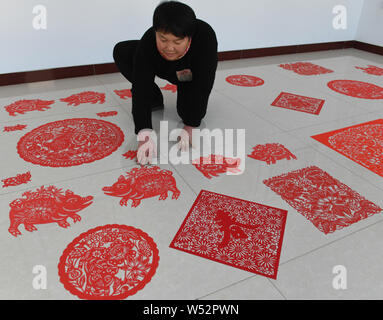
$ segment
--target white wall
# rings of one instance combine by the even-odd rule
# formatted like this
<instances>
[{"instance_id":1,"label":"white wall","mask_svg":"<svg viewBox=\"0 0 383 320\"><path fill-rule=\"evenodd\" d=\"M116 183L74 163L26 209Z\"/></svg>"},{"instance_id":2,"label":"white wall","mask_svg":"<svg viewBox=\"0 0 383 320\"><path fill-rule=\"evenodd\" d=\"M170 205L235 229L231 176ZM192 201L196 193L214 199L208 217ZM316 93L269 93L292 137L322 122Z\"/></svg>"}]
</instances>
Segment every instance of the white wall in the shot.
<instances>
[{"instance_id":1,"label":"white wall","mask_svg":"<svg viewBox=\"0 0 383 320\"><path fill-rule=\"evenodd\" d=\"M356 40L374 45L383 46L383 0L365 0L362 10L359 24L358 29L356 36Z\"/></svg>"},{"instance_id":2,"label":"white wall","mask_svg":"<svg viewBox=\"0 0 383 320\"><path fill-rule=\"evenodd\" d=\"M138 39L151 26L153 10L160 0L1 0L0 5L0 74L4 73L113 62L112 51L115 42L130 39ZM192 0L183 0L194 9L198 17L210 23L217 33L220 51L312 43L353 40L356 36L359 18L363 5L363 0ZM333 17L332 8L340 4L346 6L348 26L345 30L335 30L332 26ZM35 16L32 11L35 5L44 5L47 9L47 30L35 30L32 25L32 20ZM369 10L364 10L364 19L368 22ZM376 38L382 34L375 30ZM367 35L369 29L366 22Z\"/></svg>"}]
</instances>

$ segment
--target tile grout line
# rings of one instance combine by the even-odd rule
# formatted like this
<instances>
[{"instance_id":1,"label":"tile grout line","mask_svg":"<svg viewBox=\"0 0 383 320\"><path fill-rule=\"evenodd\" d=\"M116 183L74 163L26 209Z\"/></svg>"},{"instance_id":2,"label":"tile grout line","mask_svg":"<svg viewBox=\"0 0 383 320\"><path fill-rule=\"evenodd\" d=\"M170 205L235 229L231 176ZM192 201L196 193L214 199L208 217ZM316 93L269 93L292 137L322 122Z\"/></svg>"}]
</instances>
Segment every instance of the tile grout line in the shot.
<instances>
[{"instance_id":1,"label":"tile grout line","mask_svg":"<svg viewBox=\"0 0 383 320\"><path fill-rule=\"evenodd\" d=\"M47 115L43 115L40 117L36 116L36 117L25 118L21 119L12 119L9 121L4 121L6 122L1 121L0 124L0 125L7 124L13 122L23 122L36 120L50 118L48 117L60 116L68 114L71 114L72 112L76 112L80 113L83 112L85 113L87 111L83 111L79 109L80 110L73 111L63 112L52 114ZM107 108L111 108L122 107L119 105L115 105L111 106L104 106ZM97 104L97 106L102 106L102 104Z\"/></svg>"},{"instance_id":2,"label":"tile grout line","mask_svg":"<svg viewBox=\"0 0 383 320\"><path fill-rule=\"evenodd\" d=\"M302 127L297 127L293 129L289 129L286 131L284 132L289 133L296 131L304 129L312 128L323 125L324 124L330 124L345 120L350 120L350 119L359 117L362 115L368 115L371 113L375 113L378 111L369 111L371 112L367 112L359 114L358 114L340 119L332 120L324 123L320 123L306 126Z\"/></svg>"},{"instance_id":3,"label":"tile grout line","mask_svg":"<svg viewBox=\"0 0 383 320\"><path fill-rule=\"evenodd\" d=\"M130 164L132 165L128 165L111 169L93 173L88 174L81 176L77 176L72 178L59 180L51 181L52 182L41 184L43 185L36 184L27 188L8 192L0 194L0 200L2 196L6 196L11 194L23 192L27 191L33 188L39 187L48 184L53 184L71 181L94 176L105 173L132 167L136 165L137 164Z\"/></svg>"},{"instance_id":4,"label":"tile grout line","mask_svg":"<svg viewBox=\"0 0 383 320\"><path fill-rule=\"evenodd\" d=\"M286 131L275 124L264 118L254 111L250 110L244 105L240 102L227 95L223 92L215 90L216 92L217 93L225 97L230 100L235 104L237 104L245 111L249 113L254 116L258 117L273 127L283 132L287 132Z\"/></svg>"},{"instance_id":5,"label":"tile grout line","mask_svg":"<svg viewBox=\"0 0 383 320\"><path fill-rule=\"evenodd\" d=\"M9 121L0 121L0 126L4 123L14 122L27 121L55 116L57 115L58 116L66 114L72 112L70 111L68 112L62 112L54 114L46 115L41 116L43 117L37 117L24 118L19 121L17 120L19 119L12 119ZM113 97L113 92L112 92L107 88L105 84L101 83L100 80L96 79L96 81L100 83L100 84L96 86L101 87L107 92L111 95L113 100L117 105L107 105L104 107L111 108L116 107L120 107L123 109L120 103L114 98ZM65 89L61 90L55 90L51 91L51 93L53 92L67 90L71 90L69 89ZM97 106L103 106L103 104L97 104ZM11 98L16 98L20 96L15 96ZM56 101L60 99L56 99L55 98L55 103ZM54 110L51 107L50 110ZM77 111L81 112L81 109Z\"/></svg>"},{"instance_id":6,"label":"tile grout line","mask_svg":"<svg viewBox=\"0 0 383 320\"><path fill-rule=\"evenodd\" d=\"M177 173L182 179L185 183L196 196L198 195L196 191L192 188L183 176L170 161L169 163L170 165Z\"/></svg>"},{"instance_id":7,"label":"tile grout line","mask_svg":"<svg viewBox=\"0 0 383 320\"><path fill-rule=\"evenodd\" d=\"M344 169L350 172L351 174L356 176L363 180L369 185L375 188L382 190L382 188L372 183L368 180L359 174L350 169L343 165L337 160L335 160L331 158L325 153L323 151L319 150L314 147L313 149L317 152L321 154L323 157L327 158L330 162L334 162L335 163ZM356 162L344 156L347 160L349 160L358 165L361 165ZM362 166L361 167L363 168L370 171L370 170ZM329 148L332 151L336 152L336 151ZM339 155L343 156L343 155L337 152Z\"/></svg>"},{"instance_id":8,"label":"tile grout line","mask_svg":"<svg viewBox=\"0 0 383 320\"><path fill-rule=\"evenodd\" d=\"M202 299L208 296L218 292L235 285L239 283L244 282L248 280L257 276L258 275L254 275L250 276L246 278L233 283L221 288L207 294L196 299L198 300Z\"/></svg>"},{"instance_id":9,"label":"tile grout line","mask_svg":"<svg viewBox=\"0 0 383 320\"><path fill-rule=\"evenodd\" d=\"M277 286L271 279L267 279L271 285L275 288L284 299L284 300L288 300L287 298Z\"/></svg>"},{"instance_id":10,"label":"tile grout line","mask_svg":"<svg viewBox=\"0 0 383 320\"><path fill-rule=\"evenodd\" d=\"M318 247L314 249L308 251L298 256L292 258L280 264L279 266L282 266L294 261L319 250L332 245L346 238L354 235L378 224L383 223L383 220L379 221L377 221L371 224L354 231L353 231L348 234L344 235L344 236L329 242ZM362 219L365 220L367 219Z\"/></svg>"},{"instance_id":11,"label":"tile grout line","mask_svg":"<svg viewBox=\"0 0 383 320\"><path fill-rule=\"evenodd\" d=\"M248 109L247 107L240 102L228 96L223 92L219 91L216 88L216 92L218 92L230 99L234 102L239 104L248 111L254 114L270 124L285 132L312 127L310 124L310 126L295 128L291 130L286 130L284 129L264 118L256 112ZM370 111L369 110L362 107L356 106L350 102L345 99L342 99L342 96L334 95L330 93L329 93L323 89L319 89L320 92L327 95L328 96L342 102L352 106L352 107L357 109L361 111L361 114L367 114L372 113L377 111ZM287 74L283 76L285 79L292 80L296 80L295 78L291 77ZM356 115L345 118L346 120L358 116L358 114ZM333 120L329 122L335 122L340 120ZM313 90L315 89L313 88L309 88ZM367 113L363 113L364 110ZM272 65L270 66L274 65L276 64L270 64ZM315 126L317 125L312 125Z\"/></svg>"},{"instance_id":12,"label":"tile grout line","mask_svg":"<svg viewBox=\"0 0 383 320\"><path fill-rule=\"evenodd\" d=\"M305 253L290 259L278 265L282 266L301 258L314 252L320 249L322 249L348 237L365 230L377 224L382 223L383 223L383 221L377 221L377 222L354 231L338 239L332 241L316 248ZM238 281L226 286L216 290L198 298L199 299L201 299L208 296L218 292L226 289L242 282L249 280L258 276L259 275L254 275ZM275 282L268 278L267 279L273 286L281 295L285 300L289 300L288 299L277 286Z\"/></svg>"}]
</instances>

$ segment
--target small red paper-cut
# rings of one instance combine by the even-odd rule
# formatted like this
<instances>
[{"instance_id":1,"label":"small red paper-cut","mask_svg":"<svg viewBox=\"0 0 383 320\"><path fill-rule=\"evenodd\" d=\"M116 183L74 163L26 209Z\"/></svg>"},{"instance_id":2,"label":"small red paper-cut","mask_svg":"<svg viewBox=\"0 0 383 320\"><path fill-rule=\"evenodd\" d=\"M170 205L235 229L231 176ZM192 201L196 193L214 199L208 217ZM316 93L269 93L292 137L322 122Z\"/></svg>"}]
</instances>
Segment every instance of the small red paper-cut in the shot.
<instances>
[{"instance_id":1,"label":"small red paper-cut","mask_svg":"<svg viewBox=\"0 0 383 320\"><path fill-rule=\"evenodd\" d=\"M264 80L258 77L249 75L231 75L226 78L227 82L233 85L247 87L251 87L260 86L264 84Z\"/></svg>"},{"instance_id":2,"label":"small red paper-cut","mask_svg":"<svg viewBox=\"0 0 383 320\"><path fill-rule=\"evenodd\" d=\"M96 114L100 117L105 117L114 116L118 114L118 112L116 111L110 111L106 112L101 112Z\"/></svg>"},{"instance_id":3,"label":"small red paper-cut","mask_svg":"<svg viewBox=\"0 0 383 320\"><path fill-rule=\"evenodd\" d=\"M216 177L220 174L228 172L237 173L241 170L237 168L240 164L240 158L233 158L225 157L221 155L216 155L212 154L205 157L201 157L192 161L192 164L207 178L211 179L213 176Z\"/></svg>"},{"instance_id":4,"label":"small red paper-cut","mask_svg":"<svg viewBox=\"0 0 383 320\"><path fill-rule=\"evenodd\" d=\"M126 159L130 159L132 160L136 158L137 156L137 150L130 150L123 154L123 155Z\"/></svg>"},{"instance_id":5,"label":"small red paper-cut","mask_svg":"<svg viewBox=\"0 0 383 320\"><path fill-rule=\"evenodd\" d=\"M122 99L132 98L132 94L131 89L124 89L122 90L114 90L115 93Z\"/></svg>"},{"instance_id":6,"label":"small red paper-cut","mask_svg":"<svg viewBox=\"0 0 383 320\"><path fill-rule=\"evenodd\" d=\"M319 114L325 101L326 100L303 96L299 95L285 92L281 92L279 95L271 104L273 106L289 109L297 111L304 112L317 115Z\"/></svg>"},{"instance_id":7,"label":"small red paper-cut","mask_svg":"<svg viewBox=\"0 0 383 320\"><path fill-rule=\"evenodd\" d=\"M124 299L136 293L147 285L154 275L159 263L159 252L156 244L150 236L141 230L130 226L113 224L96 227L83 233L72 241L63 252L58 265L58 272L61 282L67 290L81 299L98 300Z\"/></svg>"},{"instance_id":8,"label":"small red paper-cut","mask_svg":"<svg viewBox=\"0 0 383 320\"><path fill-rule=\"evenodd\" d=\"M357 69L363 70L363 72L371 75L382 76L383 76L383 68L377 67L378 66L368 65L366 68L355 66L356 70Z\"/></svg>"},{"instance_id":9,"label":"small red paper-cut","mask_svg":"<svg viewBox=\"0 0 383 320\"><path fill-rule=\"evenodd\" d=\"M383 177L383 119L379 119L332 131L312 136L312 138L345 156L355 162L361 165L375 173Z\"/></svg>"},{"instance_id":10,"label":"small red paper-cut","mask_svg":"<svg viewBox=\"0 0 383 320\"><path fill-rule=\"evenodd\" d=\"M372 215L380 212L382 209L362 196L321 169L315 166L308 167L277 176L263 181L263 183L279 195L290 205L310 221L319 230L326 234L330 233L348 226Z\"/></svg>"},{"instance_id":11,"label":"small red paper-cut","mask_svg":"<svg viewBox=\"0 0 383 320\"><path fill-rule=\"evenodd\" d=\"M24 224L25 230L32 232L37 230L35 224L57 223L61 227L66 228L70 226L66 219L71 218L75 222L80 221L81 217L77 213L89 206L92 202L93 197L91 196L82 197L74 193L69 189L64 192L60 189L54 186L45 187L43 186L34 191L28 191L23 193L22 197L15 200L10 203L11 209L9 213L10 221L10 226L8 230L12 235L16 237L21 234L18 228L20 224Z\"/></svg>"},{"instance_id":12,"label":"small red paper-cut","mask_svg":"<svg viewBox=\"0 0 383 320\"><path fill-rule=\"evenodd\" d=\"M12 116L17 116L17 112L19 114L25 114L26 112L35 111L35 110L40 111L45 111L46 109L50 109L50 105L54 103L56 101L52 100L48 100L34 99L30 100L22 99L24 100L19 100L11 104L4 107L11 117Z\"/></svg>"},{"instance_id":13,"label":"small red paper-cut","mask_svg":"<svg viewBox=\"0 0 383 320\"><path fill-rule=\"evenodd\" d=\"M286 70L290 70L298 74L303 75L317 75L330 73L334 72L333 70L325 68L321 66L308 62L294 62L296 63L285 64L281 64L278 66Z\"/></svg>"},{"instance_id":14,"label":"small red paper-cut","mask_svg":"<svg viewBox=\"0 0 383 320\"><path fill-rule=\"evenodd\" d=\"M201 190L188 214L170 245L170 247L211 260L271 278L276 279L286 220L287 211L280 209L204 190Z\"/></svg>"},{"instance_id":15,"label":"small red paper-cut","mask_svg":"<svg viewBox=\"0 0 383 320\"><path fill-rule=\"evenodd\" d=\"M160 89L172 91L174 94L177 90L177 85L169 84L168 84L165 86L160 88Z\"/></svg>"},{"instance_id":16,"label":"small red paper-cut","mask_svg":"<svg viewBox=\"0 0 383 320\"><path fill-rule=\"evenodd\" d=\"M76 94L74 94L66 98L61 98L60 101L65 102L69 105L77 106L81 104L88 103L96 104L98 102L102 104L105 102L105 93L101 93L92 91L86 91Z\"/></svg>"},{"instance_id":17,"label":"small red paper-cut","mask_svg":"<svg viewBox=\"0 0 383 320\"><path fill-rule=\"evenodd\" d=\"M297 159L295 155L290 152L286 147L281 144L277 143L267 143L263 145L261 144L254 146L252 153L248 157L252 158L257 160L264 161L268 164L275 164L277 160L287 159L288 160L293 159Z\"/></svg>"},{"instance_id":18,"label":"small red paper-cut","mask_svg":"<svg viewBox=\"0 0 383 320\"><path fill-rule=\"evenodd\" d=\"M5 187L21 185L22 184L27 183L31 181L31 174L29 170L28 172L20 174L18 174L14 177L6 178L7 179L2 179L3 184L3 188Z\"/></svg>"},{"instance_id":19,"label":"small red paper-cut","mask_svg":"<svg viewBox=\"0 0 383 320\"><path fill-rule=\"evenodd\" d=\"M111 186L107 186L102 189L106 195L117 197L121 197L120 204L122 206L127 206L127 201L132 200L131 207L136 207L141 203L142 199L159 196L159 200L165 200L168 196L168 191L172 191L172 199L178 199L180 192L177 188L175 179L174 179L172 171L166 170L165 169L161 170L158 166L149 167L142 166L138 168L134 168L127 173L127 176L120 175L117 181Z\"/></svg>"},{"instance_id":20,"label":"small red paper-cut","mask_svg":"<svg viewBox=\"0 0 383 320\"><path fill-rule=\"evenodd\" d=\"M11 126L6 126L4 127L3 132L9 132L21 130L25 129L27 126L28 125L24 125L18 124L19 125Z\"/></svg>"},{"instance_id":21,"label":"small red paper-cut","mask_svg":"<svg viewBox=\"0 0 383 320\"><path fill-rule=\"evenodd\" d=\"M368 99L383 99L383 88L373 84L360 81L352 80L335 80L328 82L327 86L331 89L341 94L357 98Z\"/></svg>"},{"instance_id":22,"label":"small red paper-cut","mask_svg":"<svg viewBox=\"0 0 383 320\"><path fill-rule=\"evenodd\" d=\"M26 161L44 166L55 167L66 167L79 165L99 160L111 154L121 145L124 140L124 135L121 129L117 125L103 120L86 118L74 118L48 123L34 129L22 137L17 144L17 150L20 157Z\"/></svg>"}]
</instances>

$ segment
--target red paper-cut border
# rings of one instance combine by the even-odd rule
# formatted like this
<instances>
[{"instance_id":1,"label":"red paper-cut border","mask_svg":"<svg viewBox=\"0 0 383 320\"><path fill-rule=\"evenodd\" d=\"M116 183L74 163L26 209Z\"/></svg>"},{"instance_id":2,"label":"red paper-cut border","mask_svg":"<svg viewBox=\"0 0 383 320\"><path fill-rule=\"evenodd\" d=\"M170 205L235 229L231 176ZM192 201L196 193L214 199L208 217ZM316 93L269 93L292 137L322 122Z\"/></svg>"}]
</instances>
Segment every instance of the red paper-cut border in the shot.
<instances>
[{"instance_id":1,"label":"red paper-cut border","mask_svg":"<svg viewBox=\"0 0 383 320\"><path fill-rule=\"evenodd\" d=\"M345 130L369 124L376 124L378 123L383 124L383 119L378 119L370 121L367 122L354 125L347 127L342 128L320 134L314 135L310 137L312 138L326 146L342 155L356 163L357 163L372 172L379 175L379 176L383 176L373 170L364 164L356 160L359 160L357 159L351 158L339 150L335 148L329 143L328 142L328 138L333 135L339 132L345 131Z\"/></svg>"},{"instance_id":2,"label":"red paper-cut border","mask_svg":"<svg viewBox=\"0 0 383 320\"><path fill-rule=\"evenodd\" d=\"M278 97L274 99L274 100L271 104L271 106L273 106L285 109L301 112L304 112L310 114L319 115L320 112L325 102L325 100L323 99L316 98L300 95L282 91L278 96ZM286 107L282 107L284 106L277 105L277 103L279 100L284 94L293 95L299 97L307 98L312 99L319 101L320 101L320 103L316 111L314 112L310 112L306 110L302 109L297 109Z\"/></svg>"},{"instance_id":3,"label":"red paper-cut border","mask_svg":"<svg viewBox=\"0 0 383 320\"><path fill-rule=\"evenodd\" d=\"M230 266L230 267L240 269L249 272L257 274L274 279L276 279L278 271L283 241L285 229L287 218L287 212L289 211L283 209L262 204L261 205L267 208L275 209L285 213L285 217L281 226L281 231L279 240L278 245L278 253L276 258L275 265L276 265L274 274L270 276L256 271L250 271L244 267L238 266L237 265L233 266L232 264L212 258L208 258L202 255L174 246L174 243L176 239L182 231L189 217L193 211L194 207L198 204L198 201L204 192L209 192L207 193L215 194L226 197L231 199L238 200L246 202L255 203L247 200L226 195L203 189L202 188L197 197L177 232L169 246L171 248L190 254L198 256L201 258L213 261Z\"/></svg>"},{"instance_id":4,"label":"red paper-cut border","mask_svg":"<svg viewBox=\"0 0 383 320\"><path fill-rule=\"evenodd\" d=\"M69 243L63 252L60 258L58 265L58 271L60 282L64 285L65 289L72 293L74 295L82 299L90 300L89 297L86 295L78 291L64 281L62 281L62 278L66 273L64 269L65 264L65 260L70 251L74 249L74 245L76 244L89 234L107 228L119 228L127 230L131 230L135 232L145 238L150 244L153 251L153 263L152 268L147 275L146 281L139 284L130 291L128 295L124 294L114 296L110 297L101 297L99 298L95 297L91 300L112 300L125 299L129 296L136 294L137 292L145 287L145 285L149 283L157 270L160 260L158 247L152 238L145 232L137 228L131 226L115 224L108 224L87 230L78 236Z\"/></svg>"}]
</instances>

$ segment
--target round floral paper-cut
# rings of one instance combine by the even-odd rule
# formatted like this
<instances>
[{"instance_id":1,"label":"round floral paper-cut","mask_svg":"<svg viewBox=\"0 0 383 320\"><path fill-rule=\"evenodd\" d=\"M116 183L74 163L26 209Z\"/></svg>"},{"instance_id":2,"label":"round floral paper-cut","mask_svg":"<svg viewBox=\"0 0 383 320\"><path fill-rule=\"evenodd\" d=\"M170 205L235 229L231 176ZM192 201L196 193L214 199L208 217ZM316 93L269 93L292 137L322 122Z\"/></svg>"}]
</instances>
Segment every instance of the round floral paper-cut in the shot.
<instances>
[{"instance_id":1,"label":"round floral paper-cut","mask_svg":"<svg viewBox=\"0 0 383 320\"><path fill-rule=\"evenodd\" d=\"M328 82L327 86L331 89L341 94L357 98L368 99L383 99L383 87L380 87L374 84L360 81L352 80L333 80Z\"/></svg>"},{"instance_id":2,"label":"round floral paper-cut","mask_svg":"<svg viewBox=\"0 0 383 320\"><path fill-rule=\"evenodd\" d=\"M249 75L231 75L226 78L227 82L233 85L247 87L251 87L260 86L264 84L264 80L258 77Z\"/></svg>"},{"instance_id":3,"label":"round floral paper-cut","mask_svg":"<svg viewBox=\"0 0 383 320\"><path fill-rule=\"evenodd\" d=\"M68 291L82 299L101 300L111 300L124 299L142 289L151 279L155 273L158 266L159 256L157 246L151 237L141 230L130 226L114 224L110 225L100 226L83 233L72 241L63 252L58 265L58 269L60 280Z\"/></svg>"},{"instance_id":4,"label":"round floral paper-cut","mask_svg":"<svg viewBox=\"0 0 383 320\"><path fill-rule=\"evenodd\" d=\"M17 150L20 157L26 161L43 166L54 167L66 167L79 165L99 160L111 154L120 147L124 139L124 135L121 129L116 125L110 122L98 119L84 118L73 118L51 122L40 126L25 134L19 141L17 145Z\"/></svg>"}]
</instances>

